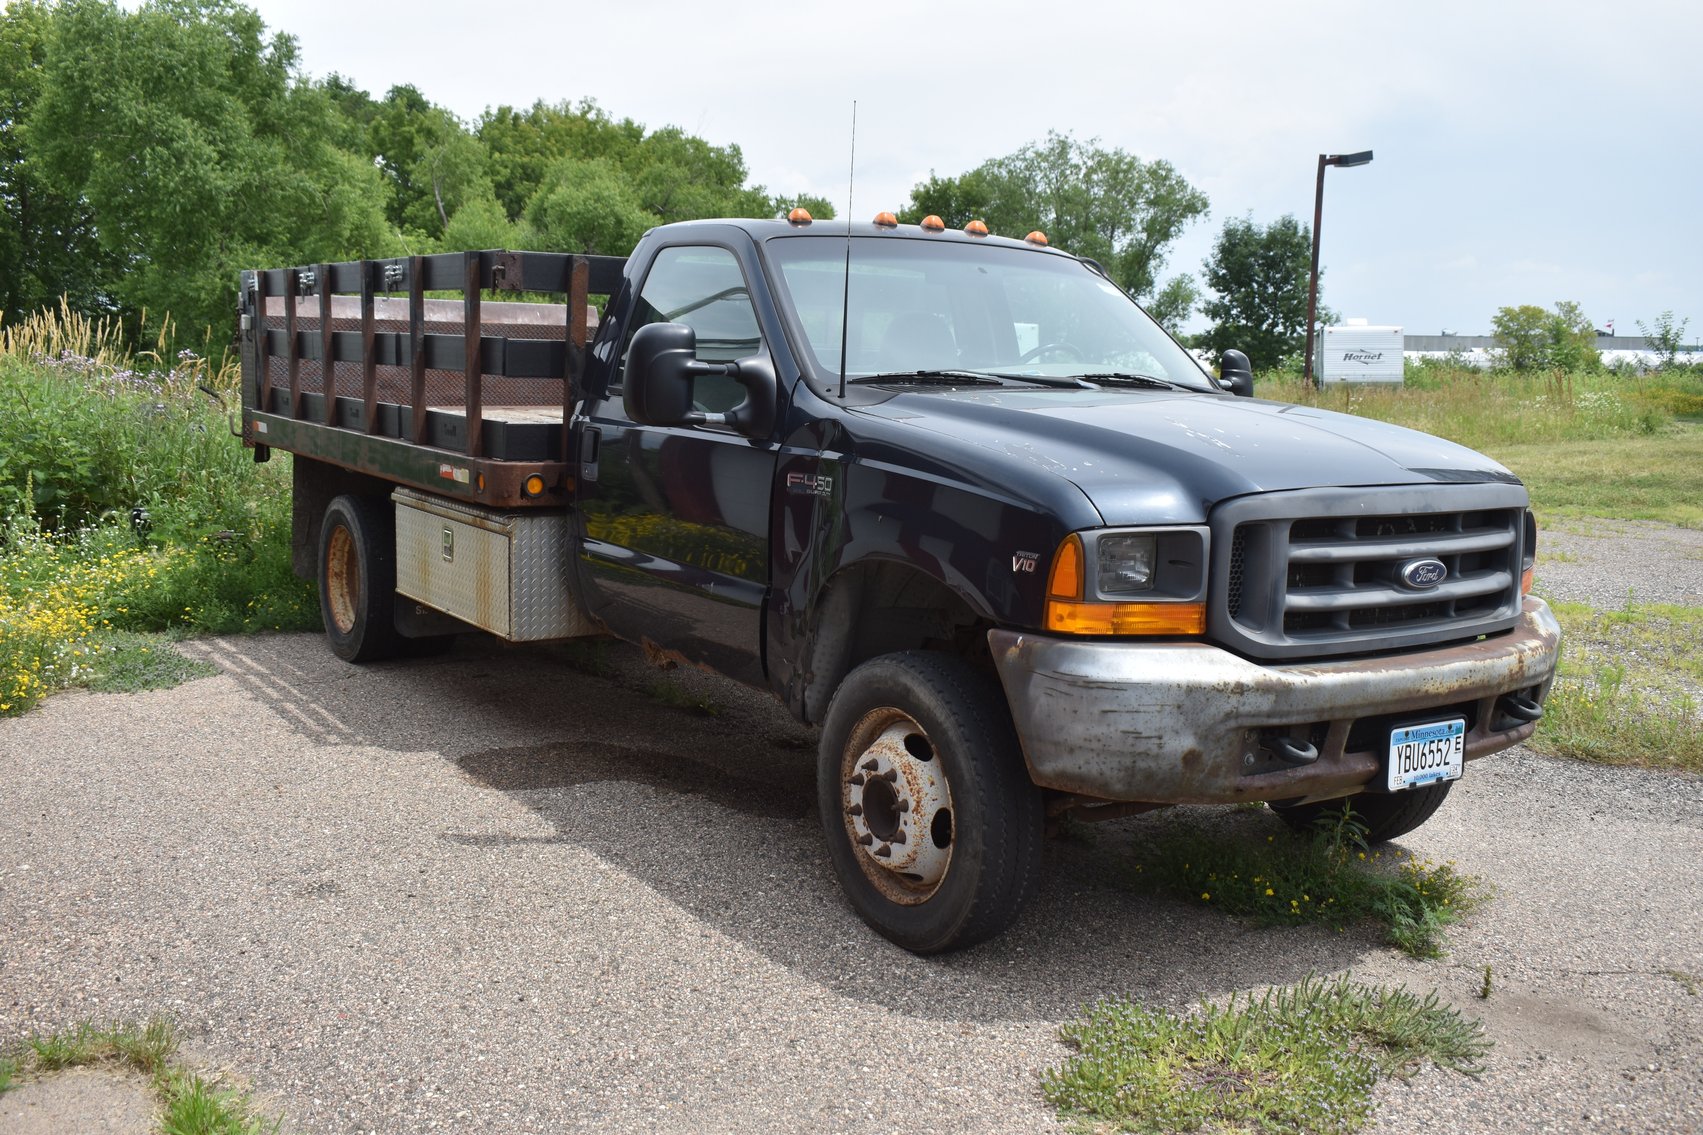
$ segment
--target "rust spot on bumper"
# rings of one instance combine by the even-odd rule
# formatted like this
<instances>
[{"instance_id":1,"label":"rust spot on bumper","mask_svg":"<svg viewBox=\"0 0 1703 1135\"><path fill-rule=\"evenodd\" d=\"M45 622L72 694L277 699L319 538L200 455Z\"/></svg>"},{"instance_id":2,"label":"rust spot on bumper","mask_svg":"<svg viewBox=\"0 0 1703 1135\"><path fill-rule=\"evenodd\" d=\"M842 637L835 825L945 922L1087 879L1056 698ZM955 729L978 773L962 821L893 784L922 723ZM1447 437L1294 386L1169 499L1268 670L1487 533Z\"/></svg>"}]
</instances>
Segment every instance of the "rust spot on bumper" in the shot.
<instances>
[{"instance_id":1,"label":"rust spot on bumper","mask_svg":"<svg viewBox=\"0 0 1703 1135\"><path fill-rule=\"evenodd\" d=\"M988 636L1033 780L1044 787L1111 801L1210 803L1340 796L1364 787L1382 768L1383 753L1362 743L1351 748L1353 726L1358 720L1470 706L1474 724L1465 742L1469 760L1485 756L1530 737L1532 724L1500 728L1496 699L1523 690L1541 702L1553 680L1560 628L1542 601L1528 598L1518 627L1493 639L1369 659L1261 666L1207 644L1079 641L995 630ZM1269 760L1260 741L1262 732L1324 731L1318 760L1299 768Z\"/></svg>"}]
</instances>

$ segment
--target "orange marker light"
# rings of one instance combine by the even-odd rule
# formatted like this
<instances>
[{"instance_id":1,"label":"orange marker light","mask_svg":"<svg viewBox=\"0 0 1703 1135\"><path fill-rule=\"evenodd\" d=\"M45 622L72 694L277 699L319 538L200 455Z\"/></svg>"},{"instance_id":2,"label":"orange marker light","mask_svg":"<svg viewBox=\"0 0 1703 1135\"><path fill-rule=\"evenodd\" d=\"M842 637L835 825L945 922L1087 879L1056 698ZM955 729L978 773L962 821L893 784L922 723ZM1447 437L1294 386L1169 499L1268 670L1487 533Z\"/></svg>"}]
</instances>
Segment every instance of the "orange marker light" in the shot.
<instances>
[{"instance_id":1,"label":"orange marker light","mask_svg":"<svg viewBox=\"0 0 1703 1135\"><path fill-rule=\"evenodd\" d=\"M987 236L989 231L985 223L979 219L970 221L965 227L965 232L970 235L980 237Z\"/></svg>"},{"instance_id":2,"label":"orange marker light","mask_svg":"<svg viewBox=\"0 0 1703 1135\"><path fill-rule=\"evenodd\" d=\"M1060 633L1079 635L1197 635L1205 633L1205 604L1189 603L1086 603L1050 599L1046 605L1046 629Z\"/></svg>"},{"instance_id":3,"label":"orange marker light","mask_svg":"<svg viewBox=\"0 0 1703 1135\"><path fill-rule=\"evenodd\" d=\"M898 223L897 219L893 213L886 211L881 211L875 215L873 222L876 226L888 228L892 228L896 227Z\"/></svg>"},{"instance_id":4,"label":"orange marker light","mask_svg":"<svg viewBox=\"0 0 1703 1135\"><path fill-rule=\"evenodd\" d=\"M809 211L801 207L796 207L789 212L788 219L789 223L796 225L807 225L813 223L813 218Z\"/></svg>"},{"instance_id":5,"label":"orange marker light","mask_svg":"<svg viewBox=\"0 0 1703 1135\"><path fill-rule=\"evenodd\" d=\"M1034 230L1028 234L1025 238L1027 242L1041 246L1049 246L1049 241L1045 233L1039 230Z\"/></svg>"},{"instance_id":6,"label":"orange marker light","mask_svg":"<svg viewBox=\"0 0 1703 1135\"><path fill-rule=\"evenodd\" d=\"M1081 541L1077 535L1071 534L1059 545L1048 578L1047 595L1052 598L1078 600L1083 597L1084 581L1084 559Z\"/></svg>"},{"instance_id":7,"label":"orange marker light","mask_svg":"<svg viewBox=\"0 0 1703 1135\"><path fill-rule=\"evenodd\" d=\"M539 474L532 474L525 479L522 490L527 497L536 497L541 495L545 488L545 481Z\"/></svg>"},{"instance_id":8,"label":"orange marker light","mask_svg":"<svg viewBox=\"0 0 1703 1135\"><path fill-rule=\"evenodd\" d=\"M944 223L940 217L936 215L929 215L924 217L920 223L920 227L925 230L933 232L942 232L946 229Z\"/></svg>"}]
</instances>

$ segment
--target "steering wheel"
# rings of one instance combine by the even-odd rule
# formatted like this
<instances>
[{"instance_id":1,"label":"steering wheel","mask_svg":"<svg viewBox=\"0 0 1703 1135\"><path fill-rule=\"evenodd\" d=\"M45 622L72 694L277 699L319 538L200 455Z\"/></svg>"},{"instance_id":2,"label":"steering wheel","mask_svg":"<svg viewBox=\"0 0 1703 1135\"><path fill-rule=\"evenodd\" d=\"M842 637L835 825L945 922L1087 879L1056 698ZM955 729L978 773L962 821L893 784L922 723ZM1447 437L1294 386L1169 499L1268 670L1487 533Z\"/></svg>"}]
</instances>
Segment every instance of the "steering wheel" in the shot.
<instances>
[{"instance_id":1,"label":"steering wheel","mask_svg":"<svg viewBox=\"0 0 1703 1135\"><path fill-rule=\"evenodd\" d=\"M1019 356L1018 362L1023 363L1032 361L1049 352L1064 352L1068 354L1070 361L1082 362L1086 358L1078 347L1066 342L1057 341L1041 344Z\"/></svg>"}]
</instances>

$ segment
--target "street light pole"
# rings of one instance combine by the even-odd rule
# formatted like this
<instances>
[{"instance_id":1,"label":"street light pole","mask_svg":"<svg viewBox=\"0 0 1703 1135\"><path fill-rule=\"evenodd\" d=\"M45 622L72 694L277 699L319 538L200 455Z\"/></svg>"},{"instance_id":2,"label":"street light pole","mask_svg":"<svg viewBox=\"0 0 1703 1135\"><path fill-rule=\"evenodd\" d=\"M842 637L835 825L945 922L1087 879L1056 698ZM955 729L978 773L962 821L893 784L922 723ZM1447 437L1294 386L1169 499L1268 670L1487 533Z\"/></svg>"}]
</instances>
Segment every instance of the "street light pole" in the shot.
<instances>
[{"instance_id":1,"label":"street light pole","mask_svg":"<svg viewBox=\"0 0 1703 1135\"><path fill-rule=\"evenodd\" d=\"M1326 166L1352 167L1368 164L1373 160L1373 151L1369 150L1345 155L1319 155L1318 161L1312 241L1312 249L1307 313L1306 342L1303 364L1303 383L1310 387L1316 383L1313 369L1314 347L1314 331L1316 316L1319 267L1320 233L1322 218L1322 199Z\"/></svg>"}]
</instances>

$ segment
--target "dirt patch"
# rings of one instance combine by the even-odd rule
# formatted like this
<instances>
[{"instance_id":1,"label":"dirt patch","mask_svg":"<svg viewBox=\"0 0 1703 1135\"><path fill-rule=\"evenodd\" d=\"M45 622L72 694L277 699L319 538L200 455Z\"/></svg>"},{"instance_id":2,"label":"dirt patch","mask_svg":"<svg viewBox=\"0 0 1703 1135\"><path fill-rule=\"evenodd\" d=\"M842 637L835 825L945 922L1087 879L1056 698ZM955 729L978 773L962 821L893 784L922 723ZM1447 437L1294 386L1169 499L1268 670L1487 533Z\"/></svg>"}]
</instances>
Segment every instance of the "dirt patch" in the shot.
<instances>
[{"instance_id":1,"label":"dirt patch","mask_svg":"<svg viewBox=\"0 0 1703 1135\"><path fill-rule=\"evenodd\" d=\"M147 1078L139 1074L112 1069L88 1068L69 1070L27 1082L0 1097L0 1129L11 1135L151 1135L155 1125L156 1102Z\"/></svg>"}]
</instances>

